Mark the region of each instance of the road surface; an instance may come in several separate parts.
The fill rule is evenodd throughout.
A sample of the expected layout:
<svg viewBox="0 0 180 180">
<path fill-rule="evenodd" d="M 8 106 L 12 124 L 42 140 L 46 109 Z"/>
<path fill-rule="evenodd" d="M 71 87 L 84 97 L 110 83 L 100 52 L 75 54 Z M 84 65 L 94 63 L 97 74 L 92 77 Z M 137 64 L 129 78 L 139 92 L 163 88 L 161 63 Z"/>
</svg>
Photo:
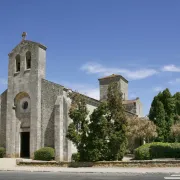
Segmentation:
<svg viewBox="0 0 180 180">
<path fill-rule="evenodd" d="M 159 174 L 155 173 L 145 174 L 130 174 L 110 173 L 61 173 L 55 172 L 57 173 L 41 172 L 0 172 L 0 180 L 154 180 L 173 179 L 180 179 L 180 174 L 179 176 L 176 174 Z"/>
</svg>

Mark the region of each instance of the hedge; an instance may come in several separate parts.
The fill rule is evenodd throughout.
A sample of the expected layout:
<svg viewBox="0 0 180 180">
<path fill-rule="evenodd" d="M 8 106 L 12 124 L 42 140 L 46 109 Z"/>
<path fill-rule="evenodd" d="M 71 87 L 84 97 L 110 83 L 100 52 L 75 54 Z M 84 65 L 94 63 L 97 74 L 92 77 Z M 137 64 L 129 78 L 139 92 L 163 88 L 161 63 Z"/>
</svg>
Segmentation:
<svg viewBox="0 0 180 180">
<path fill-rule="evenodd" d="M 0 158 L 3 158 L 4 157 L 6 152 L 5 149 L 6 148 L 0 147 Z"/>
<path fill-rule="evenodd" d="M 80 160 L 80 154 L 78 153 L 73 153 L 72 156 L 72 161 L 77 162 L 81 161 Z"/>
<path fill-rule="evenodd" d="M 55 156 L 55 152 L 53 148 L 49 147 L 45 147 L 40 149 L 36 151 L 35 151 L 34 155 L 34 159 L 36 160 L 40 160 L 49 161 L 53 160 Z"/>
<path fill-rule="evenodd" d="M 151 143 L 141 146 L 135 150 L 135 159 L 140 160 L 148 160 L 162 158 L 180 158 L 180 143 L 168 143 L 154 142 L 156 143 Z"/>
</svg>

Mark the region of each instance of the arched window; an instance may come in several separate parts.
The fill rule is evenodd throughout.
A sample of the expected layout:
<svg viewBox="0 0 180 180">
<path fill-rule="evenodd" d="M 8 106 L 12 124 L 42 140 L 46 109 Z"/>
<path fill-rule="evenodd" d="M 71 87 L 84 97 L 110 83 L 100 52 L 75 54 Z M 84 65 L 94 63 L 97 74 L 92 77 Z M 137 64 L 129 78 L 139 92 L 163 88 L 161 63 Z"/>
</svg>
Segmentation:
<svg viewBox="0 0 180 180">
<path fill-rule="evenodd" d="M 28 51 L 26 54 L 26 69 L 30 69 L 31 67 L 31 52 Z"/>
<path fill-rule="evenodd" d="M 20 70 L 20 57 L 19 53 L 16 57 L 16 72 L 19 72 Z"/>
</svg>

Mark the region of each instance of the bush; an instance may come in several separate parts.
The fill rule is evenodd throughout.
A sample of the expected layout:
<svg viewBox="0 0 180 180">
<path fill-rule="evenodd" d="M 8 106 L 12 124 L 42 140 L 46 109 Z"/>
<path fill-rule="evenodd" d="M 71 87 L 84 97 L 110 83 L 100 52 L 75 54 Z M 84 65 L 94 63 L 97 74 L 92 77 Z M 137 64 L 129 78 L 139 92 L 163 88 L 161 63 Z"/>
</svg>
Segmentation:
<svg viewBox="0 0 180 180">
<path fill-rule="evenodd" d="M 135 159 L 140 160 L 150 160 L 151 158 L 151 156 L 149 150 L 151 144 L 146 144 L 139 147 L 140 148 L 135 149 Z"/>
<path fill-rule="evenodd" d="M 180 143 L 164 143 L 159 142 L 155 143 L 152 143 L 146 144 L 140 147 L 135 150 L 135 159 L 140 160 L 145 160 L 163 158 L 180 158 Z"/>
<path fill-rule="evenodd" d="M 45 147 L 40 149 L 36 151 L 35 151 L 34 155 L 34 159 L 37 160 L 41 160 L 48 161 L 53 160 L 55 156 L 55 152 L 53 148 L 49 147 Z"/>
<path fill-rule="evenodd" d="M 80 160 L 80 154 L 78 153 L 73 153 L 72 156 L 72 161 L 79 162 Z"/>
<path fill-rule="evenodd" d="M 6 152 L 5 149 L 6 148 L 0 147 L 0 158 L 3 158 L 4 157 Z"/>
</svg>

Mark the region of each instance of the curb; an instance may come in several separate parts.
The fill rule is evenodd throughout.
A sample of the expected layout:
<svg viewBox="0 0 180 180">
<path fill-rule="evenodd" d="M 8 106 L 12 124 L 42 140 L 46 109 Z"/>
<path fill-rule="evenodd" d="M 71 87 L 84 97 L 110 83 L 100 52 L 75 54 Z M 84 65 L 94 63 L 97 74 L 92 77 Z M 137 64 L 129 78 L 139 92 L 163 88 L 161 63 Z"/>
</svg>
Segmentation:
<svg viewBox="0 0 180 180">
<path fill-rule="evenodd" d="M 62 173 L 66 174 L 64 173 L 79 174 L 117 174 L 132 175 L 132 174 L 135 175 L 152 174 L 175 174 L 180 173 L 180 170 L 176 171 L 169 170 L 168 172 L 166 171 L 161 171 L 157 172 L 152 170 L 153 171 L 144 171 L 146 172 L 140 171 L 142 172 L 134 171 L 136 172 L 132 171 L 127 172 L 125 171 L 121 171 L 123 172 L 116 170 L 118 171 L 92 171 L 94 170 L 86 171 L 75 171 L 67 170 L 69 171 L 59 170 L 38 170 L 22 169 L 0 169 L 0 172 L 23 172 L 40 173 Z"/>
</svg>

